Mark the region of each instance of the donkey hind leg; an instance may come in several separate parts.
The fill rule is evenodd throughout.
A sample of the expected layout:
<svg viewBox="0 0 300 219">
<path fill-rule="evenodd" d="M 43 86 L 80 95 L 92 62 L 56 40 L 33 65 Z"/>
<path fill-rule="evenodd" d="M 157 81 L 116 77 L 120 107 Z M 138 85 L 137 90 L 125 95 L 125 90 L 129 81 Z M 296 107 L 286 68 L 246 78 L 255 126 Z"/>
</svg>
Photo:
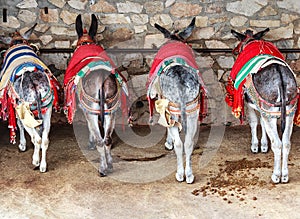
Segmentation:
<svg viewBox="0 0 300 219">
<path fill-rule="evenodd" d="M 30 128 L 23 124 L 24 127 L 28 134 L 30 135 L 32 143 L 33 143 L 34 147 L 34 152 L 32 158 L 32 164 L 37 167 L 40 165 L 40 156 L 39 154 L 41 146 L 42 140 L 42 139 L 35 128 Z"/>
<path fill-rule="evenodd" d="M 88 124 L 89 133 L 92 137 L 94 140 L 94 144 L 95 144 L 97 149 L 100 154 L 100 166 L 98 171 L 99 171 L 100 176 L 106 176 L 107 174 L 107 165 L 105 151 L 104 143 L 102 138 L 101 135 L 98 122 L 98 115 L 91 114 L 87 112 L 84 113 Z"/>
<path fill-rule="evenodd" d="M 197 130 L 198 120 L 197 118 L 199 113 L 196 113 L 196 114 L 188 116 L 187 119 L 187 127 L 188 127 L 186 131 L 184 146 L 184 149 L 186 157 L 186 165 L 185 170 L 186 182 L 189 183 L 189 184 L 194 182 L 194 176 L 192 172 L 192 165 L 191 156 L 193 151 L 194 145 L 194 137 L 196 133 Z"/>
<path fill-rule="evenodd" d="M 107 163 L 107 170 L 108 172 L 112 172 L 113 168 L 113 160 L 111 154 L 112 138 L 112 134 L 114 129 L 115 123 L 115 114 L 113 113 L 109 115 L 105 115 L 104 120 L 105 118 L 104 125 L 104 134 L 105 134 L 104 138 L 105 152 Z"/>
<path fill-rule="evenodd" d="M 251 106 L 251 104 L 248 104 L 248 109 L 249 123 L 251 130 L 252 139 L 251 140 L 251 149 L 252 153 L 258 153 L 258 144 L 257 131 L 257 127 L 258 121 L 257 116 L 255 111 Z"/>
<path fill-rule="evenodd" d="M 43 126 L 42 139 L 41 146 L 42 152 L 42 156 L 40 166 L 40 172 L 46 172 L 47 170 L 46 156 L 49 143 L 49 134 L 51 126 L 51 121 L 52 109 L 53 108 L 49 107 L 43 117 Z"/>
<path fill-rule="evenodd" d="M 180 138 L 178 127 L 169 127 L 168 130 L 168 132 L 172 138 L 174 143 L 174 149 L 176 154 L 177 160 L 177 168 L 176 177 L 177 181 L 182 182 L 184 179 L 184 174 L 183 157 L 183 144 Z"/>
<path fill-rule="evenodd" d="M 261 152 L 263 153 L 267 153 L 268 151 L 268 142 L 267 135 L 264 122 L 262 118 L 262 117 L 261 115 L 260 120 L 262 133 L 261 142 Z"/>
<path fill-rule="evenodd" d="M 286 183 L 289 181 L 288 172 L 288 158 L 291 146 L 291 144 L 290 140 L 293 128 L 293 116 L 287 116 L 286 119 L 286 124 L 284 132 L 282 138 L 282 142 L 283 146 L 282 151 L 282 172 L 281 181 L 282 183 Z"/>
<path fill-rule="evenodd" d="M 20 141 L 19 146 L 18 145 L 20 151 L 22 152 L 26 151 L 26 140 L 25 136 L 24 127 L 20 119 L 17 119 L 17 123 L 19 128 L 20 137 Z"/>
<path fill-rule="evenodd" d="M 174 147 L 174 145 L 172 137 L 169 132 L 169 129 L 167 129 L 167 136 L 165 144 L 165 149 L 168 150 L 172 150 Z"/>
<path fill-rule="evenodd" d="M 274 183 L 278 183 L 280 182 L 281 172 L 281 159 L 282 147 L 282 143 L 279 137 L 277 129 L 277 119 L 275 118 L 265 118 L 263 115 L 262 117 L 266 130 L 266 131 L 271 142 L 271 148 L 274 154 L 274 167 L 271 179 Z"/>
</svg>

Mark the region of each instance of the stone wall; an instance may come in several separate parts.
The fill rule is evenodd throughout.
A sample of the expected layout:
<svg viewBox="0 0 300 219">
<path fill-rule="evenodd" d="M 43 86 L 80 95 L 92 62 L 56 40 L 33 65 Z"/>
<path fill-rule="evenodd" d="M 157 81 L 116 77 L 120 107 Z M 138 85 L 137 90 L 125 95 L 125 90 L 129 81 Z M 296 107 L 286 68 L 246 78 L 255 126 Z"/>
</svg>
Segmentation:
<svg viewBox="0 0 300 219">
<path fill-rule="evenodd" d="M 278 1 L 264 0 L 191 0 L 187 1 L 177 0 L 150 1 L 142 0 L 93 0 L 0 0 L 0 35 L 7 35 L 17 29 L 23 33 L 36 22 L 38 23 L 31 40 L 42 48 L 74 48 L 77 39 L 74 22 L 77 15 L 82 13 L 84 26 L 89 28 L 91 14 L 94 13 L 98 17 L 99 25 L 97 39 L 105 48 L 133 48 L 138 49 L 159 47 L 165 40 L 160 32 L 154 28 L 154 23 L 158 23 L 169 30 L 182 28 L 189 24 L 192 18 L 196 16 L 196 28 L 190 39 L 194 48 L 234 48 L 237 42 L 230 32 L 231 28 L 241 32 L 248 28 L 259 31 L 269 27 L 270 31 L 264 38 L 273 42 L 280 48 L 300 48 L 300 2 L 296 0 L 282 0 Z M 224 103 L 224 85 L 228 74 L 234 62 L 234 56 L 230 53 L 196 53 L 198 62 L 205 81 L 208 86 L 210 100 L 209 103 L 210 115 L 205 122 L 212 124 L 218 124 L 226 122 L 237 123 Z M 145 124 L 148 118 L 147 105 L 145 99 L 145 83 L 148 71 L 154 56 L 154 52 L 143 53 L 139 52 L 125 54 L 110 52 L 117 65 L 126 67 L 126 73 L 132 94 L 131 100 L 134 106 L 138 106 L 135 112 L 138 123 Z M 71 54 L 67 53 L 42 53 L 41 57 L 53 70 L 61 80 Z M 300 69 L 299 53 L 291 54 L 286 54 L 288 62 L 298 76 Z M 7 9 L 7 22 L 3 22 L 2 10 Z M 140 103 L 136 104 L 137 99 Z"/>
</svg>

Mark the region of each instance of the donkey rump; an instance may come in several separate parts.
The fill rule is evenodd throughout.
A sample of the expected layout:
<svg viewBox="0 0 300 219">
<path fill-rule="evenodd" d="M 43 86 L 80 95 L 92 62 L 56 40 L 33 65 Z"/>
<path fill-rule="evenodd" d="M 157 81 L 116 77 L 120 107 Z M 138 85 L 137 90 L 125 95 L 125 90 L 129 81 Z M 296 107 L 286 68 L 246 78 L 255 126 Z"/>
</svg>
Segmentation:
<svg viewBox="0 0 300 219">
<path fill-rule="evenodd" d="M 149 104 L 150 116 L 153 116 L 153 112 L 156 94 L 161 95 L 159 86 L 158 77 L 165 71 L 171 67 L 177 65 L 182 65 L 188 67 L 197 73 L 201 85 L 200 98 L 200 102 L 199 121 L 206 117 L 207 113 L 207 105 L 206 92 L 203 80 L 198 68 L 192 48 L 183 42 L 170 40 L 166 44 L 161 47 L 155 57 L 149 73 L 147 84 L 146 83 L 147 89 L 147 97 Z"/>
<path fill-rule="evenodd" d="M 86 44 L 78 47 L 77 48 L 74 53 L 66 70 L 64 81 L 65 99 L 65 108 L 64 108 L 69 123 L 72 123 L 75 114 L 76 106 L 76 100 L 75 95 L 76 89 L 75 89 L 79 82 L 82 77 L 87 74 L 91 71 L 99 68 L 101 69 L 105 69 L 109 71 L 116 76 L 117 80 L 122 88 L 121 98 L 122 102 L 122 111 L 124 116 L 126 108 L 126 96 L 128 93 L 125 81 L 126 81 L 124 77 L 119 73 L 114 71 L 116 67 L 114 63 L 101 46 L 94 44 Z"/>
<path fill-rule="evenodd" d="M 230 107 L 232 107 L 232 113 L 235 117 L 240 119 L 241 123 L 243 122 L 244 118 L 244 103 L 243 96 L 244 92 L 243 90 L 243 86 L 245 82 L 245 78 L 235 84 L 235 80 L 237 79 L 239 73 L 246 64 L 250 61 L 257 56 L 264 55 L 270 55 L 276 59 L 278 58 L 284 62 L 285 58 L 280 52 L 275 45 L 269 42 L 259 40 L 255 40 L 248 43 L 243 50 L 238 56 L 231 70 L 226 89 L 227 92 L 225 100 Z M 257 67 L 256 65 L 256 70 L 259 70 L 261 66 Z M 259 63 L 262 64 L 264 63 Z"/>
</svg>

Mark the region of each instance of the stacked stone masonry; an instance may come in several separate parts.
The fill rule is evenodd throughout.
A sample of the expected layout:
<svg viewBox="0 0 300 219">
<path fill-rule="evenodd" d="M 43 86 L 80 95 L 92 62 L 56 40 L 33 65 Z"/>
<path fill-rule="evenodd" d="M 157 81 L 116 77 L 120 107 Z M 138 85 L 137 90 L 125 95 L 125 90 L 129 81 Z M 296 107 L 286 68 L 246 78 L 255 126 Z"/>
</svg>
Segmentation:
<svg viewBox="0 0 300 219">
<path fill-rule="evenodd" d="M 300 48 L 300 1 L 294 0 L 282 0 L 278 1 L 262 0 L 191 0 L 187 1 L 177 0 L 150 1 L 142 0 L 52 0 L 0 0 L 0 36 L 6 36 L 18 29 L 22 34 L 35 23 L 38 24 L 30 40 L 41 48 L 74 48 L 77 40 L 75 29 L 75 19 L 78 14 L 82 14 L 84 26 L 88 29 L 90 22 L 90 15 L 95 13 L 99 22 L 97 37 L 98 42 L 106 48 L 133 48 L 137 49 L 150 48 L 157 48 L 165 42 L 162 34 L 153 27 L 156 22 L 170 30 L 179 29 L 188 25 L 192 18 L 196 16 L 196 28 L 190 38 L 192 48 L 234 48 L 237 41 L 230 32 L 231 28 L 241 32 L 248 28 L 259 31 L 269 27 L 271 31 L 263 38 L 274 43 L 280 48 Z M 230 53 L 196 53 L 198 63 L 208 88 L 210 101 L 209 102 L 210 115 L 204 123 L 219 124 L 226 122 L 239 123 L 236 119 L 232 117 L 224 102 L 224 87 L 235 57 Z M 110 53 L 117 65 L 126 67 L 126 73 L 132 94 L 131 101 L 141 100 L 145 102 L 145 81 L 155 53 L 143 53 L 138 52 L 126 54 Z M 72 54 L 68 53 L 42 53 L 41 57 L 44 62 L 51 67 L 61 82 L 68 62 Z M 299 53 L 286 53 L 288 62 L 299 78 L 300 68 Z M 147 123 L 148 115 L 146 105 L 145 108 L 136 110 L 137 117 L 144 115 L 138 120 L 140 124 Z M 7 22 L 4 22 L 3 9 L 7 9 Z M 0 41 L 0 48 L 6 47 Z M 224 109 L 225 113 L 219 113 Z"/>
</svg>

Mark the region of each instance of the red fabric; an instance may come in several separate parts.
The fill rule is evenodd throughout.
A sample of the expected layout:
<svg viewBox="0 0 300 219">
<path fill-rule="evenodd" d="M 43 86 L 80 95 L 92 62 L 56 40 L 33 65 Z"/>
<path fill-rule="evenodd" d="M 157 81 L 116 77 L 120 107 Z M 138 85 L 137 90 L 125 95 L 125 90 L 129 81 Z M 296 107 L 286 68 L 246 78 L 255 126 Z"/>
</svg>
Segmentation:
<svg viewBox="0 0 300 219">
<path fill-rule="evenodd" d="M 100 58 L 106 61 L 109 61 L 113 68 L 115 67 L 114 63 L 113 62 L 104 50 L 100 45 L 92 44 L 89 44 L 85 45 L 78 46 L 74 53 L 69 63 L 65 73 L 64 82 L 64 86 L 66 86 L 69 81 L 85 66 L 93 60 L 92 58 L 90 59 L 85 59 L 89 57 L 90 57 Z"/>
<path fill-rule="evenodd" d="M 173 57 L 180 57 L 184 59 L 190 66 L 198 70 L 198 66 L 195 60 L 194 52 L 193 51 L 191 47 L 184 43 L 183 42 L 170 40 L 160 48 L 155 57 L 150 70 L 147 83 L 147 89 L 149 84 L 152 80 L 155 75 L 156 75 L 157 71 L 164 60 Z"/>
<path fill-rule="evenodd" d="M 294 121 L 293 121 L 295 125 L 297 125 L 299 128 L 300 124 L 300 101 L 299 88 L 298 90 L 298 96 L 297 100 L 298 98 L 297 106 L 294 118 Z"/>
<path fill-rule="evenodd" d="M 7 87 L 3 90 L 3 94 L 1 98 L 0 99 L 0 108 L 1 106 L 0 113 L 0 118 L 4 119 L 2 120 L 7 120 L 7 103 L 8 105 L 7 100 Z"/>
<path fill-rule="evenodd" d="M 62 96 L 61 98 L 62 88 L 60 84 L 56 78 L 52 75 L 51 77 L 50 75 L 50 85 L 53 91 L 54 98 L 53 100 L 53 104 L 52 102 L 53 108 L 57 111 L 61 110 L 60 109 L 60 106 L 62 102 L 62 98 L 63 100 Z"/>
<path fill-rule="evenodd" d="M 278 57 L 279 58 L 283 60 L 285 60 L 285 58 L 280 52 L 275 45 L 270 42 L 265 41 L 261 40 L 254 40 L 256 41 L 252 41 L 246 45 L 242 52 L 239 54 L 232 68 L 230 75 L 232 79 L 235 79 L 239 71 L 249 60 L 258 55 L 263 54 L 267 54 Z"/>
<path fill-rule="evenodd" d="M 0 100 L 1 107 L 1 111 L 0 116 L 5 122 L 8 118 L 8 127 L 10 131 L 10 143 L 11 143 L 15 144 L 16 142 L 15 137 L 16 139 L 16 132 L 17 126 L 16 126 L 15 107 L 15 102 L 13 98 L 9 97 L 8 92 L 8 88 L 6 87 L 3 92 L 3 95 Z"/>
<path fill-rule="evenodd" d="M 232 108 L 232 112 L 235 117 L 240 119 L 241 123 L 243 122 L 244 114 L 243 86 L 245 80 L 241 83 L 238 89 L 234 89 L 233 84 L 234 86 L 234 81 L 237 75 L 240 70 L 249 60 L 258 55 L 264 54 L 268 54 L 279 58 L 285 61 L 285 58 L 280 52 L 275 45 L 270 42 L 268 42 L 261 40 L 255 40 L 247 44 L 243 50 L 238 56 L 231 70 L 230 74 L 226 88 L 227 93 L 225 99 L 226 103 Z"/>
<path fill-rule="evenodd" d="M 16 128 L 17 130 L 16 121 L 15 110 L 13 104 L 13 100 L 10 98 L 8 98 L 8 115 L 9 113 L 8 117 L 9 121 L 8 119 L 8 127 L 10 131 L 10 143 L 15 144 L 16 142 Z"/>
<path fill-rule="evenodd" d="M 75 94 L 76 94 L 75 90 L 75 86 L 73 82 L 74 81 L 70 81 L 65 87 L 65 99 L 64 110 L 67 116 L 68 121 L 71 125 L 72 124 L 76 109 L 76 101 Z"/>
</svg>

